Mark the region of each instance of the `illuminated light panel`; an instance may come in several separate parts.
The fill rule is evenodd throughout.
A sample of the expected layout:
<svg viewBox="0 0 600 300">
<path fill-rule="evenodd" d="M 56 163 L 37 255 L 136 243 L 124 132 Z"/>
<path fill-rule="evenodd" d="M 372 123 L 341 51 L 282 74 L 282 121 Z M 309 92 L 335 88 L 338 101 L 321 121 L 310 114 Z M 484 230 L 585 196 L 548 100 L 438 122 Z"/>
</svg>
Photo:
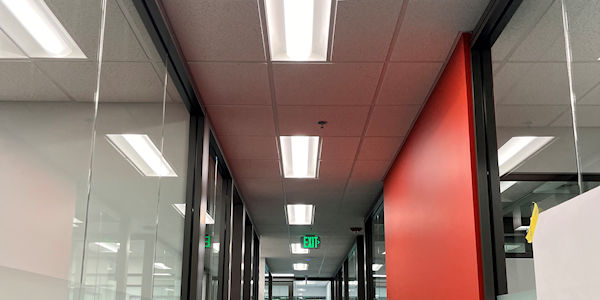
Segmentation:
<svg viewBox="0 0 600 300">
<path fill-rule="evenodd" d="M 154 263 L 154 268 L 157 269 L 164 270 L 168 270 L 173 269 L 167 266 L 163 263 L 157 262 L 159 263 Z"/>
<path fill-rule="evenodd" d="M 327 57 L 327 48 L 329 40 L 329 31 L 331 15 L 331 0 L 266 0 L 265 5 L 271 57 L 272 61 L 326 61 Z"/>
<path fill-rule="evenodd" d="M 301 243 L 293 243 L 289 246 L 291 246 L 291 250 L 292 254 L 307 254 L 311 251 L 308 249 L 303 248 Z"/>
<path fill-rule="evenodd" d="M 380 270 L 383 266 L 383 264 L 373 264 L 372 267 L 372 271 L 375 271 L 376 272 Z"/>
<path fill-rule="evenodd" d="M 555 140 L 555 137 L 549 136 L 516 136 L 518 137 L 513 137 L 498 149 L 498 163 L 500 176 L 504 175 L 520 165 L 526 160 L 535 154 L 550 143 Z"/>
<path fill-rule="evenodd" d="M 172 274 L 168 273 L 153 273 L 153 276 L 173 276 Z"/>
<path fill-rule="evenodd" d="M 117 150 L 144 176 L 159 177 L 177 177 L 177 175 L 159 150 L 147 135 L 143 134 L 106 134 L 107 139 L 113 147 Z"/>
<path fill-rule="evenodd" d="M 287 216 L 289 225 L 312 225 L 314 221 L 314 205 L 310 204 L 291 204 L 287 206 Z"/>
<path fill-rule="evenodd" d="M 280 139 L 282 155 L 282 160 L 284 175 L 285 178 L 317 178 L 318 172 L 318 166 L 320 154 L 320 137 L 316 136 L 281 136 Z"/>
<path fill-rule="evenodd" d="M 185 216 L 186 204 L 180 203 L 175 203 L 177 204 L 172 204 L 172 206 L 181 216 L 185 218 Z M 206 218 L 206 224 L 208 225 L 215 224 L 215 221 L 210 214 L 209 215 L 208 212 L 205 214 Z"/>
<path fill-rule="evenodd" d="M 86 58 L 86 57 L 69 34 L 43 0 L 0 0 L 0 26 L 15 44 L 26 53 L 28 57 L 45 58 Z M 1 47 L 5 48 L 6 44 Z"/>
<path fill-rule="evenodd" d="M 294 270 L 297 271 L 306 271 L 308 268 L 308 264 L 304 263 L 294 263 L 293 266 Z"/>
<path fill-rule="evenodd" d="M 502 193 L 507 190 L 511 187 L 517 183 L 517 181 L 501 181 L 500 184 L 500 192 Z"/>
<path fill-rule="evenodd" d="M 272 277 L 294 277 L 294 274 L 288 273 L 271 273 Z"/>
<path fill-rule="evenodd" d="M 120 247 L 120 243 L 108 242 L 95 242 L 94 244 L 104 249 L 108 252 L 115 253 L 117 253 Z"/>
</svg>

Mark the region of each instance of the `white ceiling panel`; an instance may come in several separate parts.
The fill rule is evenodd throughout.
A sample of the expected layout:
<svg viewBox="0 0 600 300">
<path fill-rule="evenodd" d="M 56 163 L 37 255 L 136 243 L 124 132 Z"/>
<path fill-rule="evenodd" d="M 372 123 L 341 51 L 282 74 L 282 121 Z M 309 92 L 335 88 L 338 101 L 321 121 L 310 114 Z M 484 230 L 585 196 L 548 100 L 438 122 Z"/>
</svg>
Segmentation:
<svg viewBox="0 0 600 300">
<path fill-rule="evenodd" d="M 218 135 L 222 136 L 227 135 L 274 136 L 275 132 L 272 107 L 270 106 L 257 106 L 235 105 L 213 105 L 206 107 L 212 123 Z"/>
<path fill-rule="evenodd" d="M 206 63 L 190 62 L 189 68 L 194 78 L 196 86 L 201 93 L 202 100 L 205 105 L 232 104 L 240 104 L 249 105 L 253 104 L 262 105 L 272 105 L 267 69 L 267 64 L 263 63 Z"/>
<path fill-rule="evenodd" d="M 60 89 L 32 63 L 28 62 L 14 62 L 2 61 L 0 64 L 0 95 L 0 100 L 5 101 L 70 101 L 71 99 Z"/>
<path fill-rule="evenodd" d="M 414 119 L 415 119 L 420 108 L 418 105 L 403 105 L 401 106 L 375 106 L 367 130 L 367 136 L 406 136 Z"/>
<path fill-rule="evenodd" d="M 371 104 L 382 66 L 378 63 L 356 63 L 314 64 L 278 63 L 273 65 L 273 73 L 275 85 L 277 104 L 282 105 L 367 105 Z"/>
<path fill-rule="evenodd" d="M 365 137 L 361 146 L 360 151 L 358 156 L 358 160 L 385 160 L 390 161 L 395 159 L 396 154 L 402 144 L 404 137 Z"/>
<path fill-rule="evenodd" d="M 576 105 L 577 127 L 596 127 L 600 128 L 600 106 L 594 105 Z M 556 121 L 551 124 L 551 126 L 556 127 L 572 127 L 572 120 L 571 113 L 570 109 L 562 114 Z"/>
<path fill-rule="evenodd" d="M 441 62 L 445 61 L 459 32 L 467 32 L 472 31 L 487 5 L 489 0 L 421 0 L 417 1 L 409 1 L 392 55 L 391 61 L 430 61 Z"/>
<path fill-rule="evenodd" d="M 351 177 L 351 181 L 364 181 L 369 182 L 383 180 L 390 165 L 391 165 L 392 161 L 362 160 L 357 160 L 355 164 Z"/>
<path fill-rule="evenodd" d="M 389 63 L 381 90 L 377 100 L 377 104 L 395 105 L 410 104 L 422 104 L 425 100 L 435 81 L 442 67 L 442 63 Z"/>
<path fill-rule="evenodd" d="M 343 179 L 343 180 L 347 179 L 350 173 L 353 164 L 353 160 L 324 160 L 320 162 L 319 169 L 319 178 L 322 179 Z"/>
<path fill-rule="evenodd" d="M 180 0 L 176 1 L 162 1 L 171 24 L 175 31 L 177 39 L 183 50 L 185 57 L 188 61 L 265 61 L 265 54 L 257 1 L 243 0 Z"/>
<path fill-rule="evenodd" d="M 547 126 L 559 117 L 561 113 L 565 112 L 569 109 L 569 105 L 530 106 L 524 105 L 496 105 L 496 125 L 499 127 L 540 127 Z"/>
<path fill-rule="evenodd" d="M 321 160 L 354 160 L 358 146 L 360 141 L 360 137 L 323 137 L 322 139 Z"/>
<path fill-rule="evenodd" d="M 277 179 L 281 178 L 280 165 L 278 160 L 268 159 L 235 159 L 233 160 L 229 160 L 229 165 L 235 172 L 235 179 Z"/>
<path fill-rule="evenodd" d="M 404 1 L 398 0 L 362 0 L 358 1 L 338 1 L 334 34 L 333 53 L 333 61 L 384 61 L 386 57 L 402 5 Z"/>
<path fill-rule="evenodd" d="M 283 197 L 283 190 L 281 181 L 280 177 L 276 179 L 246 179 L 237 183 L 243 195 L 248 198 L 248 202 L 256 202 L 264 204 L 270 203 L 271 204 L 281 204 L 283 207 L 283 201 L 281 201 Z"/>
<path fill-rule="evenodd" d="M 276 137 L 272 136 L 227 136 L 219 136 L 219 141 L 228 160 L 243 160 L 248 159 L 273 160 L 277 160 L 278 154 Z"/>
<path fill-rule="evenodd" d="M 369 107 L 363 106 L 280 106 L 278 110 L 279 125 L 281 135 L 308 135 L 331 136 L 361 136 L 367 117 L 369 111 Z M 322 120 L 329 122 L 322 128 L 316 123 Z"/>
</svg>

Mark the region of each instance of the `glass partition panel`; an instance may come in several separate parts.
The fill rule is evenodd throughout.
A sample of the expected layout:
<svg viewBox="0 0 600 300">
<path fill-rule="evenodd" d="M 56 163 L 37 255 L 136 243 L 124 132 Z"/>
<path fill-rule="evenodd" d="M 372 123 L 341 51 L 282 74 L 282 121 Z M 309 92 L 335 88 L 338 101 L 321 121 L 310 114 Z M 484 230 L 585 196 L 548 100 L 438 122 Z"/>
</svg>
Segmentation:
<svg viewBox="0 0 600 300">
<path fill-rule="evenodd" d="M 357 256 L 356 243 L 350 252 L 348 256 L 348 272 L 347 270 L 348 278 L 348 292 L 349 300 L 354 300 L 358 299 L 358 263 Z"/>
<path fill-rule="evenodd" d="M 332 300 L 331 289 L 331 281 L 302 280 L 298 280 L 294 282 L 294 289 L 293 291 L 294 299 L 327 300 Z"/>
<path fill-rule="evenodd" d="M 386 270 L 386 263 L 385 256 L 386 258 L 385 242 L 384 219 L 384 211 L 382 206 L 372 218 L 371 224 L 372 228 L 371 241 L 373 261 L 371 268 L 372 268 L 373 280 L 374 296 L 376 300 L 383 299 L 387 299 Z"/>
</svg>

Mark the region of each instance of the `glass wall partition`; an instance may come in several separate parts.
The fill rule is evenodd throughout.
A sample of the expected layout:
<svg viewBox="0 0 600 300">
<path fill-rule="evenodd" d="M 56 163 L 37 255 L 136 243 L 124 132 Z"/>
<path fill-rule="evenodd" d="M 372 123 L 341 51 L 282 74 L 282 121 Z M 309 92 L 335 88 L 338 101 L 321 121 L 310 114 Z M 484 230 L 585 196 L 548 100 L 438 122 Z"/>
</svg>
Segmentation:
<svg viewBox="0 0 600 300">
<path fill-rule="evenodd" d="M 4 299 L 180 299 L 181 284 L 184 214 L 180 206 L 186 202 L 187 162 L 189 115 L 169 76 L 164 64 L 131 0 L 75 1 L 4 1 L 0 3 L 0 83 L 0 159 L 3 187 L 0 191 L 0 238 L 3 242 L 0 258 L 0 285 Z M 36 18 L 44 23 L 44 34 L 28 29 Z"/>
<path fill-rule="evenodd" d="M 382 299 L 387 299 L 386 270 L 386 255 L 385 242 L 384 219 L 384 212 L 383 205 L 381 205 L 370 219 L 368 226 L 370 226 L 370 240 L 367 245 L 371 248 L 370 255 L 372 259 L 371 266 L 371 272 L 372 278 L 366 280 L 371 280 L 372 284 L 368 285 L 373 289 L 369 293 L 373 299 L 379 300 Z"/>
<path fill-rule="evenodd" d="M 294 299 L 322 300 L 332 300 L 331 289 L 331 281 L 327 280 L 295 280 L 293 286 L 293 291 Z"/>
<path fill-rule="evenodd" d="M 348 293 L 348 300 L 358 300 L 358 267 L 357 248 L 355 243 L 348 255 L 348 267 L 347 271 Z"/>
<path fill-rule="evenodd" d="M 508 294 L 502 299 L 536 299 L 536 287 L 534 261 L 535 254 L 525 238 L 530 228 L 530 220 L 535 202 L 543 212 L 597 187 L 600 168 L 599 136 L 600 132 L 600 76 L 598 44 L 600 37 L 596 29 L 600 24 L 600 1 L 562 0 L 524 0 L 492 48 L 495 117 L 498 148 L 498 163 L 504 232 L 504 245 L 508 286 Z"/>
</svg>

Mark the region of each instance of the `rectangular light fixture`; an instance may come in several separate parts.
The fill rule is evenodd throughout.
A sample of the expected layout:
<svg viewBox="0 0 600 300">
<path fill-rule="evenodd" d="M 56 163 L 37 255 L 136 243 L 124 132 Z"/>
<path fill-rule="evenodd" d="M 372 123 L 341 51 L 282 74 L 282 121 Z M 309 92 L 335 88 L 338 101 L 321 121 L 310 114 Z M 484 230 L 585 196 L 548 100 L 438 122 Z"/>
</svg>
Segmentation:
<svg viewBox="0 0 600 300">
<path fill-rule="evenodd" d="M 72 226 L 76 228 L 80 226 L 78 225 L 84 223 L 80 220 L 76 218 L 73 218 Z"/>
<path fill-rule="evenodd" d="M 108 242 L 95 242 L 94 244 L 106 250 L 106 252 L 108 252 L 117 253 L 120 247 L 120 243 Z"/>
<path fill-rule="evenodd" d="M 302 247 L 301 243 L 292 243 L 291 246 L 291 250 L 292 254 L 307 254 L 310 252 L 309 249 L 306 249 Z"/>
<path fill-rule="evenodd" d="M 527 226 L 524 225 L 520 226 L 514 229 L 516 231 L 528 231 L 530 227 L 531 226 Z"/>
<path fill-rule="evenodd" d="M 106 138 L 111 144 L 116 149 L 144 176 L 161 177 L 177 177 L 177 175 L 159 150 L 154 144 L 147 134 L 106 134 Z"/>
<path fill-rule="evenodd" d="M 288 273 L 272 273 L 271 276 L 274 277 L 294 277 L 294 274 Z"/>
<path fill-rule="evenodd" d="M 167 266 L 163 263 L 157 262 L 159 263 L 154 263 L 154 267 L 155 269 L 166 270 L 170 270 L 171 268 Z"/>
<path fill-rule="evenodd" d="M 308 264 L 304 263 L 294 263 L 293 266 L 294 270 L 297 271 L 306 271 L 308 268 Z"/>
<path fill-rule="evenodd" d="M 502 193 L 517 183 L 517 181 L 501 181 L 500 184 L 500 192 Z"/>
<path fill-rule="evenodd" d="M 177 204 L 172 204 L 172 206 L 181 216 L 185 218 L 185 216 L 186 204 L 180 203 L 175 203 Z M 215 224 L 215 221 L 210 214 L 209 215 L 207 211 L 205 215 L 206 217 L 206 224 L 208 225 Z"/>
<path fill-rule="evenodd" d="M 170 273 L 153 273 L 153 276 L 172 276 L 172 274 Z"/>
<path fill-rule="evenodd" d="M 316 136 L 281 136 L 280 139 L 282 155 L 282 160 L 284 175 L 285 178 L 317 178 L 318 172 L 318 167 L 320 155 L 320 137 Z"/>
<path fill-rule="evenodd" d="M 24 51 L 28 57 L 41 58 L 87 58 L 57 18 L 43 0 L 0 0 L 0 26 L 14 44 Z M 5 44 L 0 47 L 5 48 Z"/>
<path fill-rule="evenodd" d="M 530 157 L 537 153 L 543 148 L 556 139 L 552 136 L 516 136 L 507 141 L 498 151 L 498 159 L 499 171 L 500 177 L 517 167 Z"/>
<path fill-rule="evenodd" d="M 376 272 L 380 270 L 383 266 L 383 264 L 373 264 L 372 267 L 372 271 L 375 271 Z"/>
<path fill-rule="evenodd" d="M 375 278 L 386 278 L 386 275 L 384 274 L 373 274 L 372 276 Z"/>
<path fill-rule="evenodd" d="M 287 206 L 287 217 L 289 225 L 312 225 L 314 221 L 314 205 L 310 204 L 291 204 Z"/>
<path fill-rule="evenodd" d="M 327 49 L 329 38 L 332 0 L 266 0 L 265 3 L 271 58 L 274 61 L 326 61 L 327 57 Z"/>
</svg>

